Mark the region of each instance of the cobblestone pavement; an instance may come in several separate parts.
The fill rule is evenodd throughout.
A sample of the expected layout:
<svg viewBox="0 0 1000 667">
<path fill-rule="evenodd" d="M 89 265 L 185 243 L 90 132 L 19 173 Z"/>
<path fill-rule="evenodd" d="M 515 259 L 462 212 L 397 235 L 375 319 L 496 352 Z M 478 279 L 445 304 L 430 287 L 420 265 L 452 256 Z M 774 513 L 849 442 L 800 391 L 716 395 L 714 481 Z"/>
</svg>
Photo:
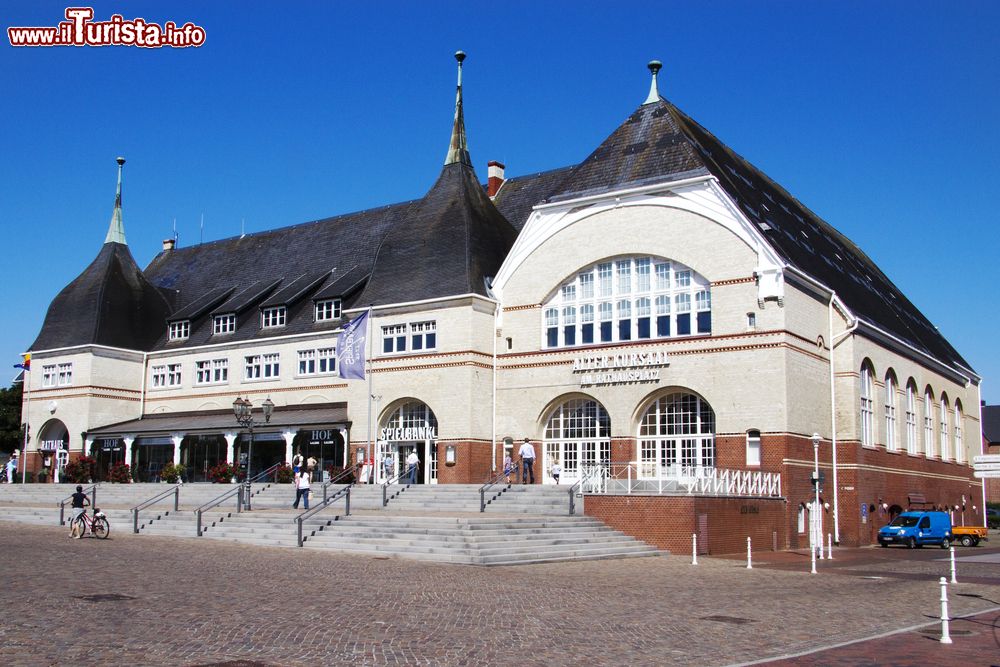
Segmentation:
<svg viewBox="0 0 1000 667">
<path fill-rule="evenodd" d="M 0 523 L 0 647 L 5 665 L 291 665 L 581 665 L 727 665 L 777 658 L 932 623 L 940 610 L 937 577 L 949 572 L 939 550 L 853 550 L 832 562 L 824 561 L 814 577 L 799 554 L 773 554 L 757 560 L 752 571 L 737 559 L 700 558 L 697 568 L 682 556 L 493 568 L 448 565 L 231 544 L 207 539 L 134 536 L 115 526 L 110 540 L 69 540 L 63 528 Z M 988 642 L 997 651 L 959 664 L 988 666 L 1000 653 L 989 628 L 1000 610 L 1000 562 L 962 563 L 950 596 L 953 617 L 980 613 L 983 620 L 974 635 L 957 635 L 951 648 L 924 638 L 935 664 L 952 661 L 944 650 Z"/>
</svg>

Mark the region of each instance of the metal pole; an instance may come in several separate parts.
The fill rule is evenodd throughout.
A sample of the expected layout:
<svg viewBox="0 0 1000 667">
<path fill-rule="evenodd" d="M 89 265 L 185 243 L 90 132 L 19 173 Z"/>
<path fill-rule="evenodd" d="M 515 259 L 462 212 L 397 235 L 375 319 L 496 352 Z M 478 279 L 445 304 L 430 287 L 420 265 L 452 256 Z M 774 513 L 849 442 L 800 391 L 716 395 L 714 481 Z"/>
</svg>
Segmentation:
<svg viewBox="0 0 1000 667">
<path fill-rule="evenodd" d="M 18 463 L 21 467 L 22 477 L 22 484 L 26 484 L 27 449 L 30 442 L 30 370 L 25 369 L 24 374 L 24 386 L 27 388 L 25 393 L 24 438 L 24 443 L 20 454 Z"/>
<path fill-rule="evenodd" d="M 254 440 L 254 422 L 251 414 L 248 421 L 249 439 L 246 476 L 245 485 L 245 498 L 244 502 L 246 511 L 252 511 L 251 497 L 252 493 L 251 488 L 251 473 L 252 451 Z M 252 405 L 249 409 L 252 411 Z"/>
<path fill-rule="evenodd" d="M 138 509 L 133 509 L 133 530 L 136 535 L 139 531 L 138 524 Z"/>
<path fill-rule="evenodd" d="M 698 565 L 697 556 L 697 534 L 693 532 L 692 537 L 692 565 Z"/>
<path fill-rule="evenodd" d="M 176 513 L 179 509 L 179 491 L 180 485 L 175 486 L 174 501 L 174 510 Z"/>
<path fill-rule="evenodd" d="M 749 535 L 747 538 L 747 564 L 746 569 L 752 569 L 752 557 L 751 538 Z"/>
<path fill-rule="evenodd" d="M 950 637 L 948 611 L 947 582 L 946 577 L 940 577 L 940 587 L 941 595 L 940 599 L 941 605 L 941 632 L 940 643 L 949 644 L 954 643 Z"/>
<path fill-rule="evenodd" d="M 816 552 L 814 547 L 810 544 L 811 564 L 811 574 L 817 574 L 816 563 Z"/>
<path fill-rule="evenodd" d="M 350 516 L 350 502 L 351 490 L 349 486 L 346 490 L 345 507 L 345 516 Z"/>
<path fill-rule="evenodd" d="M 196 533 L 198 537 L 202 536 L 202 512 L 199 508 L 196 512 Z"/>
<path fill-rule="evenodd" d="M 955 547 L 950 547 L 950 557 L 951 579 L 951 583 L 958 584 L 956 572 Z"/>
<path fill-rule="evenodd" d="M 815 496 L 815 508 L 814 510 L 816 515 L 814 523 L 813 540 L 812 548 L 814 552 L 818 546 L 822 554 L 822 516 L 819 499 L 819 475 L 818 458 L 819 440 L 813 440 L 814 452 L 814 468 L 815 482 L 814 486 Z"/>
<path fill-rule="evenodd" d="M 832 561 L 832 549 L 833 539 L 832 534 L 828 533 L 827 538 L 828 547 L 827 552 L 827 559 Z"/>
</svg>

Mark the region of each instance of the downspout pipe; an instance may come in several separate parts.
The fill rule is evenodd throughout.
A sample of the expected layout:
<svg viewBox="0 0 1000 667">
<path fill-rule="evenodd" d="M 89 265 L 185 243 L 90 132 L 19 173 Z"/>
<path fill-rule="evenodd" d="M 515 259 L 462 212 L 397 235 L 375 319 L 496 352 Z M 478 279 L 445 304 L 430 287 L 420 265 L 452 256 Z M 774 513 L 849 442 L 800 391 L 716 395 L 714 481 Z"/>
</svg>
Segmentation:
<svg viewBox="0 0 1000 667">
<path fill-rule="evenodd" d="M 499 308 L 499 301 L 497 301 L 494 308 L 494 312 L 492 374 L 492 408 L 491 431 L 491 471 L 495 474 L 497 471 L 497 450 L 496 446 L 497 440 L 496 422 L 497 406 L 497 340 Z"/>
<path fill-rule="evenodd" d="M 142 420 L 145 410 L 146 385 L 148 366 L 148 352 L 143 352 L 143 364 L 142 379 L 140 395 L 140 407 L 138 419 Z"/>
<path fill-rule="evenodd" d="M 836 345 L 839 339 L 844 339 L 857 329 L 859 322 L 858 318 L 853 318 L 852 324 L 844 331 L 834 336 L 833 328 L 835 304 L 839 304 L 840 311 L 850 319 L 851 317 L 846 307 L 840 300 L 835 291 L 831 291 L 828 311 L 830 370 L 831 426 L 832 460 L 832 474 L 834 509 L 834 540 L 838 547 L 840 543 L 839 524 L 839 501 L 837 439 L 835 362 L 834 357 Z"/>
</svg>

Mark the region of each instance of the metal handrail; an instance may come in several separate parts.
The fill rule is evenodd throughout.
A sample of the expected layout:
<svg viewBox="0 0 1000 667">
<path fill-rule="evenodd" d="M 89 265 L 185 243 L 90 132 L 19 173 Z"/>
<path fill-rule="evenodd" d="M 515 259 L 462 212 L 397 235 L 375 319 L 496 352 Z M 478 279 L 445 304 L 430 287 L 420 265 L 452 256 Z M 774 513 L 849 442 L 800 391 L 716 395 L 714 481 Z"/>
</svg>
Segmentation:
<svg viewBox="0 0 1000 667">
<path fill-rule="evenodd" d="M 243 485 L 239 484 L 224 493 L 194 510 L 196 516 L 197 536 L 202 536 L 202 516 L 205 511 L 220 505 L 226 500 L 235 494 L 236 498 L 236 510 L 238 514 L 242 511 L 243 499 Z"/>
<path fill-rule="evenodd" d="M 507 482 L 504 488 L 498 492 L 487 502 L 485 498 L 486 491 L 499 483 L 501 478 L 505 478 L 509 475 L 505 472 L 501 472 L 485 484 L 479 488 L 480 500 L 480 512 L 485 512 L 486 505 L 499 497 L 503 493 L 511 488 L 512 483 Z M 519 464 L 514 463 L 510 474 L 516 477 L 519 469 Z"/>
<path fill-rule="evenodd" d="M 139 533 L 138 521 L 139 511 L 148 507 L 166 498 L 172 493 L 174 496 L 174 511 L 179 510 L 179 490 L 181 485 L 177 484 L 171 488 L 164 491 L 130 509 L 133 515 L 133 532 L 137 534 Z"/>
<path fill-rule="evenodd" d="M 324 503 L 328 497 L 328 489 L 331 485 L 343 483 L 343 479 L 354 474 L 354 470 L 351 468 L 347 468 L 327 482 L 322 485 L 323 497 Z M 356 478 L 355 481 L 350 482 L 348 486 L 353 486 L 356 482 Z"/>
<path fill-rule="evenodd" d="M 405 476 L 409 476 L 409 471 L 397 474 L 394 478 L 385 481 L 382 485 L 382 493 L 383 499 L 382 506 L 386 507 L 390 499 L 387 492 L 389 486 L 394 483 L 401 483 L 400 480 Z M 412 484 L 406 483 L 404 487 L 400 492 L 407 489 Z"/>
<path fill-rule="evenodd" d="M 348 485 L 330 497 L 326 497 L 315 507 L 307 510 L 300 514 L 294 519 L 297 523 L 297 534 L 298 546 L 302 547 L 304 542 L 303 535 L 303 525 L 304 521 L 326 508 L 333 503 L 343 497 L 345 498 L 345 516 L 350 516 L 350 500 L 351 486 Z"/>
<path fill-rule="evenodd" d="M 575 499 L 578 491 L 582 497 L 583 484 L 603 470 L 611 463 L 605 461 L 603 464 L 594 466 L 585 472 L 567 491 L 569 499 L 569 515 L 575 515 Z"/>
<path fill-rule="evenodd" d="M 260 481 L 272 473 L 276 472 L 280 468 L 286 464 L 283 461 L 282 463 L 278 463 L 271 466 L 265 470 L 260 472 L 249 480 L 250 483 L 254 483 Z M 243 480 L 241 483 L 246 484 L 248 480 Z M 275 480 L 276 482 L 276 475 Z"/>
<path fill-rule="evenodd" d="M 59 501 L 60 513 L 59 525 L 65 525 L 64 511 L 66 502 L 72 499 L 73 495 L 71 495 Z M 94 483 L 84 489 L 83 493 L 87 494 L 88 490 L 93 492 L 91 499 L 91 506 L 96 506 L 96 496 L 97 488 L 99 483 Z"/>
</svg>

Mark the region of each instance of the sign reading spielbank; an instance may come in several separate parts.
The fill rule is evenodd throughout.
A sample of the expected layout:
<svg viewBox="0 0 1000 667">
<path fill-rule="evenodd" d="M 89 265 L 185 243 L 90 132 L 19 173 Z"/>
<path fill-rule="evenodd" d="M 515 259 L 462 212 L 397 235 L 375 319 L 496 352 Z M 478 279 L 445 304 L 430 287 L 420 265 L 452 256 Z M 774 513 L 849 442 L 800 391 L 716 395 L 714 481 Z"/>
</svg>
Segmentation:
<svg viewBox="0 0 1000 667">
<path fill-rule="evenodd" d="M 653 351 L 651 352 L 640 352 L 593 355 L 574 359 L 573 372 L 579 375 L 580 386 L 597 385 L 620 384 L 639 382 L 659 382 L 661 369 L 669 365 L 668 357 L 665 352 Z"/>
</svg>

